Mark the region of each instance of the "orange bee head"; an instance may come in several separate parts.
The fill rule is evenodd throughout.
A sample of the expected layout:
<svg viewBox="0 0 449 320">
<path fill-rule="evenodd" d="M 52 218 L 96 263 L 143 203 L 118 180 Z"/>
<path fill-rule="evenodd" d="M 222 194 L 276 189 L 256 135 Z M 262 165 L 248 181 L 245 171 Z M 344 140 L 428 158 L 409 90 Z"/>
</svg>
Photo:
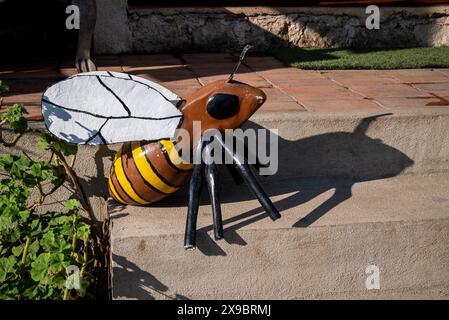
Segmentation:
<svg viewBox="0 0 449 320">
<path fill-rule="evenodd" d="M 263 91 L 247 84 L 232 80 L 230 81 L 219 80 L 202 87 L 187 98 L 187 102 L 181 110 L 184 115 L 184 122 L 201 121 L 202 133 L 208 129 L 216 129 L 223 131 L 226 129 L 234 129 L 240 127 L 245 121 L 249 119 L 266 100 L 266 96 Z"/>
<path fill-rule="evenodd" d="M 211 83 L 203 87 L 186 97 L 186 102 L 181 108 L 184 118 L 182 127 L 191 133 L 193 121 L 198 121 L 201 125 L 201 134 L 210 129 L 217 129 L 223 132 L 225 129 L 234 129 L 239 127 L 252 116 L 252 114 L 266 101 L 266 96 L 263 91 L 247 84 L 233 80 L 235 74 L 250 46 L 246 46 L 242 52 L 238 63 L 227 80 L 219 80 Z"/>
</svg>

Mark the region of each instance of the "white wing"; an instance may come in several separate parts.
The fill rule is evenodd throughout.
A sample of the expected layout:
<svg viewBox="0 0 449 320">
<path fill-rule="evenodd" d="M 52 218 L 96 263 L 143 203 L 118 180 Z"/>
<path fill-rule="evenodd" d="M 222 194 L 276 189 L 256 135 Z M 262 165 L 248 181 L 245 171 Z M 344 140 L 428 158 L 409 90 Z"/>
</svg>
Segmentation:
<svg viewBox="0 0 449 320">
<path fill-rule="evenodd" d="M 81 73 L 59 82 L 47 89 L 42 96 L 42 111 L 46 125 L 49 131 L 59 138 L 72 143 L 85 144 L 105 144 L 139 140 L 155 140 L 172 138 L 182 119 L 182 114 L 175 106 L 182 100 L 177 95 L 160 85 L 148 80 L 123 73 L 98 71 L 94 72 Z"/>
</svg>

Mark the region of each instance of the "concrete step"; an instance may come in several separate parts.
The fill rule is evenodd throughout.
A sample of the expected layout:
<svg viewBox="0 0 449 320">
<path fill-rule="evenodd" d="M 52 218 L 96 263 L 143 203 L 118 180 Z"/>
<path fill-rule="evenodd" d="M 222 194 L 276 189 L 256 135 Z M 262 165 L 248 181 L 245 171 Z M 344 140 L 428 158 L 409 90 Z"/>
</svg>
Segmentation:
<svg viewBox="0 0 449 320">
<path fill-rule="evenodd" d="M 223 177 L 223 209 L 227 239 L 216 243 L 211 237 L 211 212 L 206 195 L 200 211 L 198 249 L 194 252 L 184 252 L 183 241 L 187 196 L 184 190 L 151 207 L 139 208 L 110 204 L 107 210 L 112 219 L 112 245 L 114 298 L 255 298 L 402 297 L 448 297 L 448 238 L 449 112 L 445 109 L 432 108 L 427 110 L 397 110 L 387 115 L 377 112 L 332 113 L 316 112 L 268 112 L 255 114 L 246 127 L 277 129 L 279 138 L 279 170 L 275 176 L 260 179 L 284 217 L 273 223 L 264 216 L 258 204 L 243 186 L 235 187 L 225 171 Z M 107 195 L 107 176 L 117 145 L 99 147 L 81 146 L 76 168 L 97 215 L 101 217 Z M 365 290 L 365 267 L 370 264 L 379 266 L 381 273 L 381 290 Z M 33 135 L 17 144 L 14 153 L 24 151 L 35 159 L 47 159 L 35 147 L 38 137 Z M 49 199 L 48 210 L 57 209 L 57 199 L 71 195 L 63 190 L 53 199 Z M 10 152 L 10 149 L 0 148 L 0 153 Z M 11 139 L 10 135 L 4 131 L 4 138 Z"/>
<path fill-rule="evenodd" d="M 213 241 L 211 209 L 206 196 L 199 210 L 197 251 L 184 251 L 183 244 L 186 209 L 186 195 L 185 190 L 153 207 L 119 207 L 114 203 L 108 203 L 111 222 L 114 299 L 215 299 L 382 298 L 449 298 L 449 208 L 449 173 L 423 175 L 404 175 L 383 179 L 370 179 L 300 178 L 261 180 L 264 186 L 277 207 L 281 210 L 283 217 L 274 222 L 269 219 L 244 186 L 235 186 L 225 181 L 222 190 L 225 240 Z M 368 276 L 365 272 L 368 265 L 376 265 L 380 271 L 380 290 L 366 290 L 365 283 Z"/>
</svg>

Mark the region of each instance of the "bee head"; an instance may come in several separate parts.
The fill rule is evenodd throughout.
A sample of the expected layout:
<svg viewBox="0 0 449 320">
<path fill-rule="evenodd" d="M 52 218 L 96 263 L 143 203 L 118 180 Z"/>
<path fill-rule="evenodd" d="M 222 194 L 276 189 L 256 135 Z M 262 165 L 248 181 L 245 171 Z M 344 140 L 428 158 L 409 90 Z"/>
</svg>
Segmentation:
<svg viewBox="0 0 449 320">
<path fill-rule="evenodd" d="M 223 131 L 226 129 L 234 129 L 239 127 L 252 116 L 252 114 L 266 101 L 266 96 L 263 91 L 247 84 L 232 80 L 220 80 L 211 83 L 201 88 L 186 98 L 186 103 L 181 109 L 184 115 L 184 122 L 201 121 L 202 132 L 208 129 L 216 129 Z"/>
<path fill-rule="evenodd" d="M 241 82 L 235 81 L 234 77 L 239 67 L 243 61 L 246 53 L 252 46 L 246 45 L 241 53 L 237 64 L 227 80 L 219 80 L 204 86 L 190 95 L 186 97 L 186 102 L 180 109 L 184 115 L 184 119 L 182 127 L 192 133 L 192 125 L 195 120 L 201 122 L 201 134 L 210 129 L 217 129 L 223 132 L 227 129 L 234 129 L 238 128 L 251 117 L 254 112 L 266 101 L 266 94 L 261 90 Z"/>
</svg>

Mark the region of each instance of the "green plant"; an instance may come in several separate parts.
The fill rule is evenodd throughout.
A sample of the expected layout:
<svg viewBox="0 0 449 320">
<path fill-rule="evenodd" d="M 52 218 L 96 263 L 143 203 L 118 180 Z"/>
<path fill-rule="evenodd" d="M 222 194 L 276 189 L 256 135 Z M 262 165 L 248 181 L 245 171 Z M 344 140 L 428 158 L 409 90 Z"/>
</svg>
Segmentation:
<svg viewBox="0 0 449 320">
<path fill-rule="evenodd" d="M 0 94 L 3 93 L 7 92 L 9 91 L 9 87 L 0 80 Z"/>
<path fill-rule="evenodd" d="M 101 231 L 80 185 L 73 167 L 76 158 L 77 146 L 58 140 L 48 133 L 29 129 L 24 116 L 25 108 L 20 104 L 16 104 L 7 111 L 0 114 L 0 143 L 7 147 L 13 147 L 24 134 L 30 131 L 37 131 L 41 135 L 37 147 L 49 153 L 49 161 L 35 161 L 26 154 L 20 155 L 9 153 L 0 156 L 0 299 L 74 299 L 89 296 L 88 290 L 95 281 L 95 269 L 102 266 L 100 241 Z M 67 182 L 71 185 L 74 191 L 74 197 L 66 201 L 65 210 L 57 211 L 45 211 L 42 207 L 47 197 L 55 192 Z M 3 125 L 8 125 L 14 136 L 7 141 L 2 137 Z M 7 87 L 0 81 L 0 91 Z M 67 157 L 72 157 L 71 164 L 67 162 Z M 74 269 L 75 273 L 66 272 Z"/>
</svg>

